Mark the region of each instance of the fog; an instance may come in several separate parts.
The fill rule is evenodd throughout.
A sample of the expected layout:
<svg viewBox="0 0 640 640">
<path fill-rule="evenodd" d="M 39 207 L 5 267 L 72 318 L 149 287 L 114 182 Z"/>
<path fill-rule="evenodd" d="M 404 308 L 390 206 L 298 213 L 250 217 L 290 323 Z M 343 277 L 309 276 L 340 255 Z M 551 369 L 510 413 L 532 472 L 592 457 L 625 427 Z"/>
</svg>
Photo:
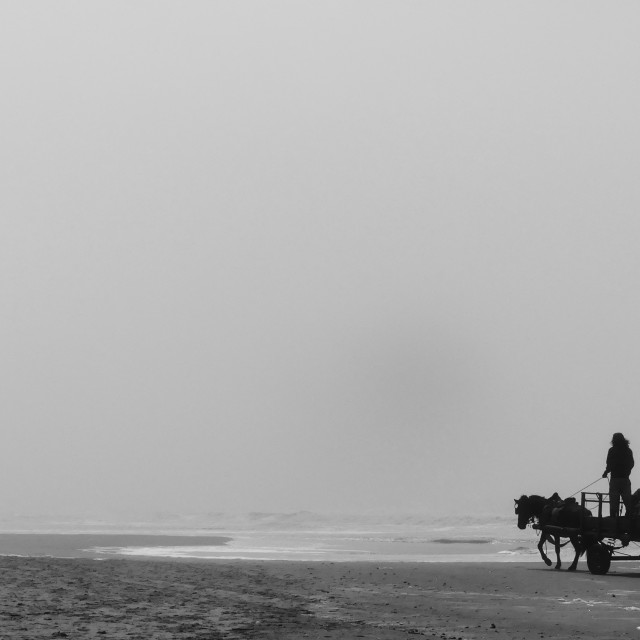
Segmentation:
<svg viewBox="0 0 640 640">
<path fill-rule="evenodd" d="M 395 2 L 391 1 L 154 2 L 13 2 L 0 8 L 1 78 L 0 294 L 2 302 L 0 512 L 28 514 L 249 511 L 510 513 L 513 498 L 525 493 L 569 495 L 600 477 L 612 432 L 622 430 L 636 447 L 640 442 L 639 145 L 640 140 L 639 5 L 632 3 Z"/>
</svg>

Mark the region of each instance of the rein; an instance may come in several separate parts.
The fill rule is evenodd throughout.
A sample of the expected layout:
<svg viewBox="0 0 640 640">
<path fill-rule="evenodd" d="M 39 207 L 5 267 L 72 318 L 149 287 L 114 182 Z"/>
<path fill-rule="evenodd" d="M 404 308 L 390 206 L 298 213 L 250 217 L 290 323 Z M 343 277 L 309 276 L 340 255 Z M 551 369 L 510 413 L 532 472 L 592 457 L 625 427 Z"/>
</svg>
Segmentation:
<svg viewBox="0 0 640 640">
<path fill-rule="evenodd" d="M 570 496 L 568 497 L 573 497 L 582 492 L 586 489 L 597 483 L 599 481 L 603 479 L 601 476 L 594 481 L 581 489 L 580 489 Z"/>
</svg>

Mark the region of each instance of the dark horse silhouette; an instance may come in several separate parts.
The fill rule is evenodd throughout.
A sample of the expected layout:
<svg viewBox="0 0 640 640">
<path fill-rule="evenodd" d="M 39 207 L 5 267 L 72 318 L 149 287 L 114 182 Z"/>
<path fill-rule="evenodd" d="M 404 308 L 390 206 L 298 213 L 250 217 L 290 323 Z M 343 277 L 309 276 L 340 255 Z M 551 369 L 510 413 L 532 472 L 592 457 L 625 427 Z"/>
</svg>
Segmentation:
<svg viewBox="0 0 640 640">
<path fill-rule="evenodd" d="M 572 571 L 576 570 L 579 558 L 584 553 L 586 546 L 579 535 L 563 534 L 559 529 L 570 528 L 578 528 L 581 523 L 581 518 L 591 517 L 591 512 L 578 504 L 574 498 L 563 500 L 555 492 L 549 499 L 538 495 L 522 496 L 515 500 L 515 512 L 518 517 L 518 529 L 525 529 L 529 523 L 537 524 L 541 532 L 540 539 L 537 547 L 544 562 L 549 566 L 553 563 L 544 552 L 544 544 L 548 541 L 554 545 L 557 560 L 555 569 L 561 569 L 560 548 L 570 542 L 575 550 L 575 558 L 567 570 Z M 550 533 L 544 530 L 547 525 L 552 525 L 559 528 L 557 533 Z M 561 544 L 561 537 L 569 537 L 568 541 Z"/>
</svg>

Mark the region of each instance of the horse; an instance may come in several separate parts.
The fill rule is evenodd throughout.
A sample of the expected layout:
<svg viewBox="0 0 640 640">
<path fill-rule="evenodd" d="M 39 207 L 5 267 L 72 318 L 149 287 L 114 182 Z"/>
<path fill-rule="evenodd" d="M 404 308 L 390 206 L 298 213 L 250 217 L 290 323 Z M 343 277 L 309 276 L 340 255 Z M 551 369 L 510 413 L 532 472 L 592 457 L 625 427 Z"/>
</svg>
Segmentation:
<svg viewBox="0 0 640 640">
<path fill-rule="evenodd" d="M 575 558 L 567 570 L 575 571 L 580 557 L 585 551 L 586 547 L 579 536 L 559 533 L 550 533 L 544 530 L 547 525 L 552 525 L 559 528 L 576 528 L 580 526 L 581 519 L 585 517 L 591 517 L 591 511 L 577 504 L 574 498 L 562 500 L 556 492 L 549 499 L 538 495 L 522 496 L 515 500 L 515 512 L 518 517 L 518 529 L 525 529 L 529 523 L 536 523 L 541 532 L 540 539 L 537 547 L 543 560 L 548 567 L 553 563 L 544 552 L 544 544 L 548 541 L 554 545 L 557 560 L 555 569 L 559 570 L 562 565 L 560 557 L 560 548 L 570 542 L 575 550 Z M 569 537 L 568 541 L 561 544 L 561 537 Z"/>
</svg>

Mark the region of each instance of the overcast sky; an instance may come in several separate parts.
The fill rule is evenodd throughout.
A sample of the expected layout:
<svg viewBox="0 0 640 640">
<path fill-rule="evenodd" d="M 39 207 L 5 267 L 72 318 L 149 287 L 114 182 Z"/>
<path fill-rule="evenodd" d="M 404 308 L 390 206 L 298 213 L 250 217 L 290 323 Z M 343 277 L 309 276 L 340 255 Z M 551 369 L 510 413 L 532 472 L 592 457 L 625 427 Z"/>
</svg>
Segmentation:
<svg viewBox="0 0 640 640">
<path fill-rule="evenodd" d="M 513 498 L 523 493 L 572 493 L 600 477 L 612 432 L 623 431 L 640 454 L 640 38 L 640 6 L 634 2 L 415 2 L 405 1 L 20 2 L 0 7 L 1 161 L 0 221 L 1 388 L 0 513 L 63 513 L 128 509 L 181 511 L 405 511 L 431 513 L 511 513 Z"/>
</svg>

